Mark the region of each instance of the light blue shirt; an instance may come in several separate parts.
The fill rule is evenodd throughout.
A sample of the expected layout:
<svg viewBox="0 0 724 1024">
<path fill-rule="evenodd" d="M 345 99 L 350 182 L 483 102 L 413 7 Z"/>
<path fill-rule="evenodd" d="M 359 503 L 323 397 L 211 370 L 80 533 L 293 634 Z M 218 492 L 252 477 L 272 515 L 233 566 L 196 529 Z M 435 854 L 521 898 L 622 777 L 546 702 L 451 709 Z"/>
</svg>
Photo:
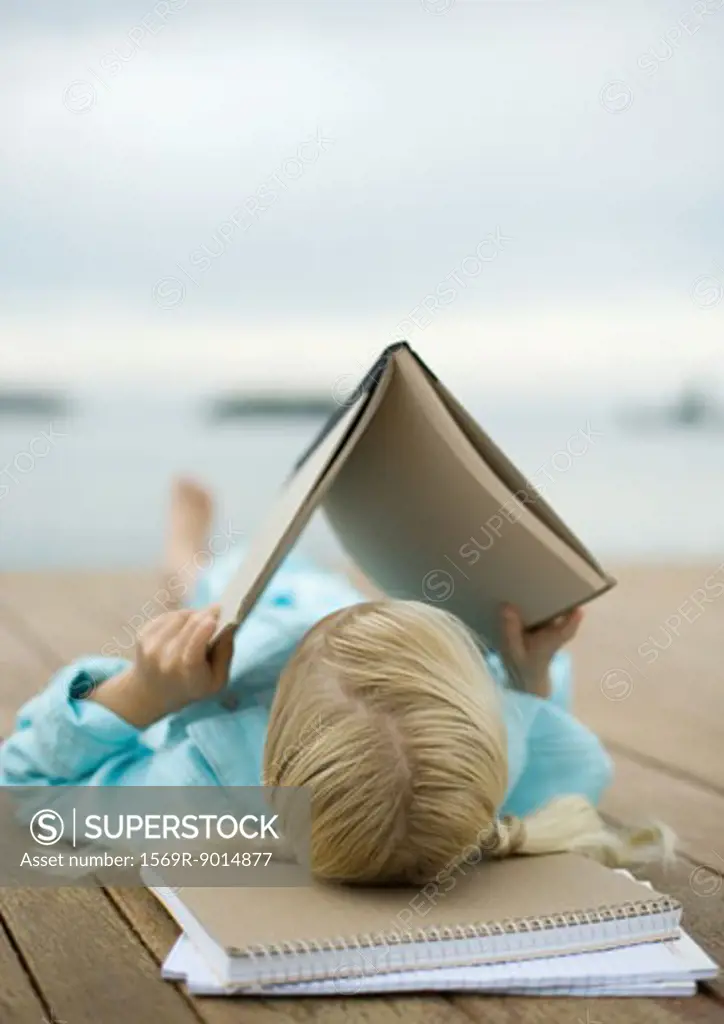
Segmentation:
<svg viewBox="0 0 724 1024">
<path fill-rule="evenodd" d="M 230 787 L 260 785 L 269 711 L 280 672 L 303 633 L 323 616 L 364 598 L 343 578 L 321 570 L 296 556 L 290 556 L 274 577 L 252 613 L 237 632 L 229 684 L 219 696 L 192 705 L 141 732 L 96 702 L 72 697 L 87 688 L 88 677 L 98 683 L 124 670 L 129 662 L 120 657 L 84 657 L 58 672 L 43 691 L 20 708 L 14 733 L 0 746 L 0 785 L 177 786 L 221 785 Z M 493 654 L 487 660 L 501 691 L 508 742 L 509 782 L 503 812 L 524 816 L 560 794 L 579 793 L 596 803 L 612 776 L 611 761 L 596 737 L 570 714 L 571 683 L 569 655 L 559 653 L 552 665 L 553 696 L 549 701 L 508 689 L 500 660 Z M 235 552 L 216 562 L 200 581 L 193 604 L 202 607 L 216 600 L 243 553 Z"/>
</svg>

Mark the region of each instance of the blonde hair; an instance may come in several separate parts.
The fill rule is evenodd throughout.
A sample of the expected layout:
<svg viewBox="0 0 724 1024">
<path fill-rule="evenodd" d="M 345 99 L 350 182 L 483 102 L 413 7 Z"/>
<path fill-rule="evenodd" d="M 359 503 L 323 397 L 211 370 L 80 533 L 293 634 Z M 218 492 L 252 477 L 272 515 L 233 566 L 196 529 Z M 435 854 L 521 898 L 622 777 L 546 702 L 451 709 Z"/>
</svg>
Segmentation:
<svg viewBox="0 0 724 1024">
<path fill-rule="evenodd" d="M 498 816 L 507 788 L 506 733 L 497 691 L 475 639 L 458 619 L 441 609 L 411 601 L 380 600 L 352 606 L 326 617 L 308 632 L 282 673 L 272 708 L 264 758 L 264 785 L 307 787 L 312 803 L 310 866 L 318 878 L 361 884 L 425 884 L 474 852 L 478 857 L 577 851 L 615 866 L 660 857 L 668 837 L 659 826 L 627 834 L 609 829 L 584 797 L 563 796 L 525 819 Z"/>
</svg>

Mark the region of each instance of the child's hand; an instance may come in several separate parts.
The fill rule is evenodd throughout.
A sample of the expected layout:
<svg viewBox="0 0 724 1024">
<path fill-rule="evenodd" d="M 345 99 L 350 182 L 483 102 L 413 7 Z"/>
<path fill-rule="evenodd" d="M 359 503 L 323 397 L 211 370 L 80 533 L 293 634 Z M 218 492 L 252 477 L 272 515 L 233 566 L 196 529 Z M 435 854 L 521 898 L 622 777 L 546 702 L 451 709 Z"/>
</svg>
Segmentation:
<svg viewBox="0 0 724 1024">
<path fill-rule="evenodd" d="M 549 668 L 551 660 L 558 650 L 575 636 L 583 617 L 581 609 L 577 609 L 566 615 L 560 616 L 548 625 L 537 629 L 527 630 L 523 627 L 521 616 L 516 608 L 507 605 L 502 608 L 502 620 L 505 657 L 518 676 L 514 683 L 527 692 L 543 697 L 550 696 Z"/>
<path fill-rule="evenodd" d="M 213 695 L 221 690 L 226 683 L 231 652 L 230 645 L 222 642 L 214 650 L 212 658 L 208 658 L 208 645 L 216 629 L 219 613 L 218 606 L 199 611 L 181 610 L 168 612 L 151 621 L 140 634 L 135 653 L 135 675 L 149 692 L 165 698 L 170 710 L 178 710 L 190 703 Z"/>
<path fill-rule="evenodd" d="M 100 686 L 91 697 L 142 729 L 166 715 L 180 710 L 191 703 L 218 693 L 226 684 L 233 648 L 234 632 L 231 628 L 220 636 L 210 657 L 207 647 L 217 627 L 219 608 L 211 608 L 200 611 L 179 610 L 168 612 L 151 621 L 141 632 L 136 646 L 134 667 Z"/>
</svg>

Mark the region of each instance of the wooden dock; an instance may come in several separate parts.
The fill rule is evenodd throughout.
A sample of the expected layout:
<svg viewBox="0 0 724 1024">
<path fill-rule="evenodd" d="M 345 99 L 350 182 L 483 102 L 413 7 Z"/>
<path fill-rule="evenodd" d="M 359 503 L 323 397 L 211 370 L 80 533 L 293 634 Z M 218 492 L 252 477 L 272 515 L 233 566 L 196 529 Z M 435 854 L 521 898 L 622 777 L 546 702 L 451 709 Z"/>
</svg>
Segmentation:
<svg viewBox="0 0 724 1024">
<path fill-rule="evenodd" d="M 620 571 L 620 586 L 590 609 L 576 650 L 577 710 L 581 717 L 599 731 L 617 761 L 617 776 L 604 808 L 619 821 L 658 817 L 672 826 L 682 839 L 682 856 L 674 870 L 648 872 L 652 883 L 683 901 L 686 929 L 724 965 L 724 680 L 722 674 L 724 603 L 709 580 L 716 565 Z M 469 1024 L 477 1021 L 492 1024 L 673 1024 L 677 1021 L 715 1022 L 724 1020 L 724 981 L 709 983 L 693 999 L 532 999 L 462 996 L 376 997 L 316 1000 L 218 1000 L 189 998 L 181 986 L 160 981 L 159 965 L 177 935 L 176 925 L 144 889 L 0 889 L 0 1024 L 242 1024 L 301 1024 L 312 1020 L 331 1024 Z M 10 733 L 16 709 L 46 682 L 52 671 L 83 653 L 97 653 L 145 606 L 159 586 L 151 574 L 25 574 L 0 575 L 0 736 Z"/>
</svg>

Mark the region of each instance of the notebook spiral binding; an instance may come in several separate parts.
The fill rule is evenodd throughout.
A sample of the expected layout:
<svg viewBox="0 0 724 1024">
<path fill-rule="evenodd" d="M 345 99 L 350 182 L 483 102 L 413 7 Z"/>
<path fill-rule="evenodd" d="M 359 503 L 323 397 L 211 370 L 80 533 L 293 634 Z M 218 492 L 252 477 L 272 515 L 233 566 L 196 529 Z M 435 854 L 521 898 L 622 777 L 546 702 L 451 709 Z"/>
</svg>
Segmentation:
<svg viewBox="0 0 724 1024">
<path fill-rule="evenodd" d="M 325 940 L 296 940 L 279 944 L 252 946 L 244 950 L 235 950 L 236 955 L 250 959 L 317 953 L 359 950 L 411 943 L 432 943 L 454 939 L 494 938 L 505 935 L 546 931 L 557 928 L 596 924 L 680 911 L 682 904 L 666 895 L 656 899 L 624 904 L 618 907 L 602 907 L 547 917 L 508 919 L 491 924 L 480 923 L 473 925 L 423 929 L 408 931 L 371 933 Z"/>
</svg>

